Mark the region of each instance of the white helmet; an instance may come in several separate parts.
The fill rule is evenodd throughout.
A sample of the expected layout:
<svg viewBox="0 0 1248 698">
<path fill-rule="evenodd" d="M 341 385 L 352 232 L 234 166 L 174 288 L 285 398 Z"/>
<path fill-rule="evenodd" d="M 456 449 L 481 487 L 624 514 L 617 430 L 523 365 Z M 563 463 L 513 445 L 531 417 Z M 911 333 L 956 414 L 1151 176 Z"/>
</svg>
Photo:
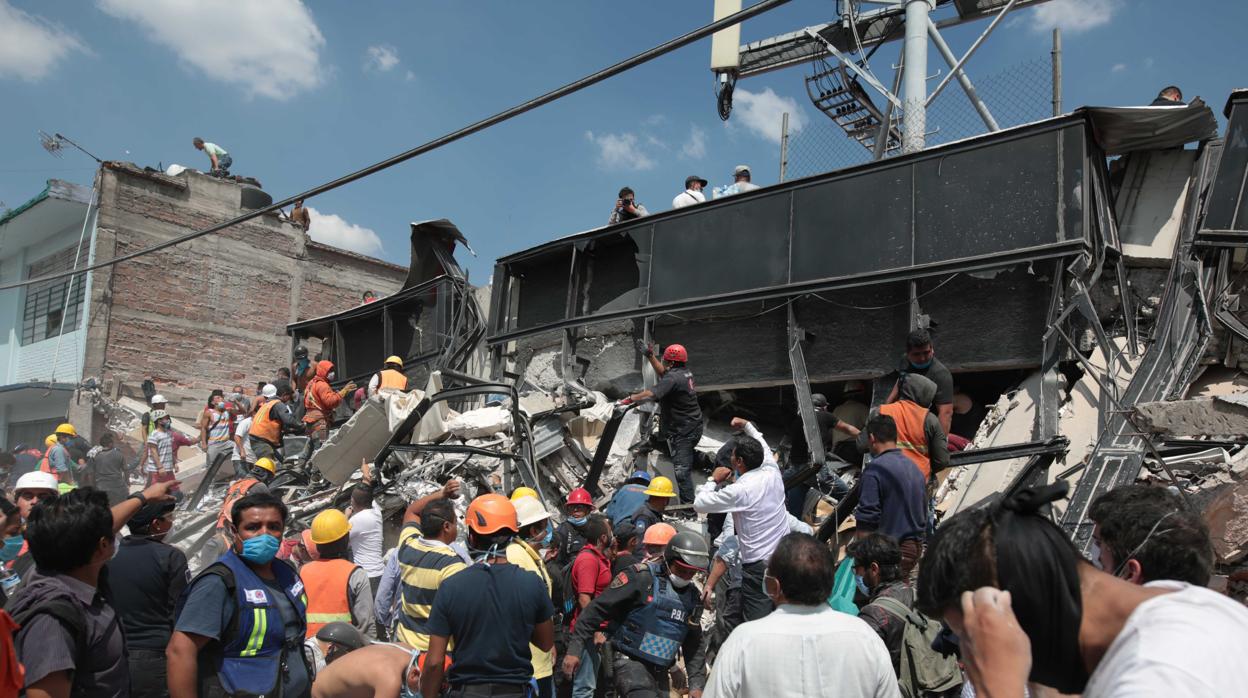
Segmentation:
<svg viewBox="0 0 1248 698">
<path fill-rule="evenodd" d="M 168 403 L 167 399 L 161 394 L 154 394 L 150 400 L 150 404 L 154 405 L 161 403 Z"/>
<path fill-rule="evenodd" d="M 14 487 L 14 493 L 26 490 L 49 490 L 53 492 L 58 492 L 58 481 L 52 474 L 40 471 L 34 471 L 26 473 L 19 477 Z"/>
<path fill-rule="evenodd" d="M 270 383 L 265 385 L 262 390 L 262 396 L 266 398 L 272 399 L 277 397 L 277 389 L 275 385 Z"/>
</svg>

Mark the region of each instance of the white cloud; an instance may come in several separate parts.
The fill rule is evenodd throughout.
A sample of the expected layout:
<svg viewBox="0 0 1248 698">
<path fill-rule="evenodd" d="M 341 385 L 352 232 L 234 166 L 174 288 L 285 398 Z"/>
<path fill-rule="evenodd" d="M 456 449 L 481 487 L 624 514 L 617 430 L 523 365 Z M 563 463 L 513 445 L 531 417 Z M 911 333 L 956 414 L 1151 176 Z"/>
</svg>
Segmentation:
<svg viewBox="0 0 1248 698">
<path fill-rule="evenodd" d="M 194 2 L 187 0 L 96 0 L 100 9 L 116 18 L 133 22 L 141 27 L 154 42 L 169 49 L 185 64 L 220 82 L 242 87 L 248 94 L 283 100 L 320 85 L 325 77 L 319 56 L 325 40 L 307 7 L 299 0 L 216 0 L 212 2 Z"/>
<path fill-rule="evenodd" d="M 1111 68 L 1111 73 L 1115 73 L 1115 74 L 1124 72 L 1127 68 L 1127 65 L 1124 63 L 1115 63 Z"/>
<path fill-rule="evenodd" d="M 397 66 L 400 62 L 397 50 L 395 47 L 388 45 L 375 45 L 368 47 L 366 54 L 365 68 L 386 72 Z"/>
<path fill-rule="evenodd" d="M 417 76 L 412 70 L 408 70 L 405 76 L 405 80 L 410 82 L 416 80 Z"/>
<path fill-rule="evenodd" d="M 0 0 L 0 78 L 19 78 L 26 81 L 33 82 L 43 79 L 63 60 L 73 51 L 87 52 L 86 48 L 76 36 L 39 16 L 30 14 L 11 6 L 7 0 Z"/>
<path fill-rule="evenodd" d="M 689 137 L 682 146 L 681 155 L 690 159 L 701 159 L 705 157 L 706 153 L 706 134 L 704 130 L 696 125 L 691 125 L 691 129 Z"/>
<path fill-rule="evenodd" d="M 789 113 L 789 131 L 791 136 L 801 131 L 806 123 L 806 117 L 794 98 L 778 96 L 770 87 L 759 93 L 754 93 L 738 87 L 733 94 L 734 109 L 728 125 L 737 122 L 759 137 L 777 144 L 781 141 L 783 112 Z"/>
<path fill-rule="evenodd" d="M 367 255 L 378 256 L 382 251 L 382 244 L 378 235 L 371 229 L 349 223 L 336 214 L 323 214 L 313 207 L 307 206 L 310 216 L 309 236 L 318 242 Z"/>
<path fill-rule="evenodd" d="M 666 116 L 662 114 L 654 114 L 647 117 L 643 122 L 644 125 L 649 126 L 657 126 L 663 124 L 666 120 Z"/>
<path fill-rule="evenodd" d="M 1053 0 L 1036 6 L 1032 11 L 1032 29 L 1041 32 L 1049 31 L 1059 27 L 1065 32 L 1075 33 L 1087 31 L 1109 23 L 1121 4 L 1121 0 Z"/>
<path fill-rule="evenodd" d="M 636 171 L 653 169 L 656 164 L 639 146 L 637 134 L 629 133 L 596 135 L 591 131 L 587 131 L 585 135 L 588 140 L 599 148 L 598 162 L 603 169 Z"/>
</svg>

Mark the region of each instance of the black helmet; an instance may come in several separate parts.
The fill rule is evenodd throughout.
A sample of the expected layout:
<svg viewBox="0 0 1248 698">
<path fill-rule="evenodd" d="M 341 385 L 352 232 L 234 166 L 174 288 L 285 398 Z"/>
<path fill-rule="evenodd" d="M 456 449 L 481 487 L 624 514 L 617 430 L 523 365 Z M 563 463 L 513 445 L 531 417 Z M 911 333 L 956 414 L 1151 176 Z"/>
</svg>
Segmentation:
<svg viewBox="0 0 1248 698">
<path fill-rule="evenodd" d="M 306 358 L 308 355 L 308 349 L 304 346 L 301 345 L 296 347 L 293 355 L 297 358 Z"/>
<path fill-rule="evenodd" d="M 671 538 L 667 545 L 665 552 L 665 557 L 668 563 L 675 561 L 696 569 L 707 569 L 710 562 L 710 555 L 708 545 L 703 537 L 690 531 L 681 531 Z"/>
<path fill-rule="evenodd" d="M 829 403 L 825 395 L 818 393 L 811 393 L 811 402 L 815 409 L 826 409 Z"/>
<path fill-rule="evenodd" d="M 338 621 L 327 624 L 316 633 L 316 638 L 331 645 L 327 657 L 327 662 L 332 660 L 348 652 L 367 646 L 368 642 L 360 631 L 347 622 Z"/>
</svg>

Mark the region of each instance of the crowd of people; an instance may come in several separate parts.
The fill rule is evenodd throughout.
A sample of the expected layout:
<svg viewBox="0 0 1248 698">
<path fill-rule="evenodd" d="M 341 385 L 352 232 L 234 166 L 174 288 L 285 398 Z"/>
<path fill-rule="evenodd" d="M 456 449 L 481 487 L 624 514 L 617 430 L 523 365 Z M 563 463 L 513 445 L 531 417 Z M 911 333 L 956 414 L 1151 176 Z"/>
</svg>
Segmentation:
<svg viewBox="0 0 1248 698">
<path fill-rule="evenodd" d="M 146 487 L 131 495 L 127 466 L 110 434 L 89 449 L 70 424 L 60 425 L 42 450 L 22 448 L 0 460 L 11 476 L 19 455 L 25 462 L 1 501 L 0 695 L 71 696 L 315 695 L 320 696 L 667 696 L 673 689 L 691 696 L 1017 696 L 1046 694 L 1236 696 L 1235 655 L 1248 639 L 1248 609 L 1207 588 L 1215 561 L 1203 518 L 1169 488 L 1140 484 L 1114 489 L 1091 503 L 1092 544 L 1086 557 L 1048 515 L 1048 506 L 1065 494 L 1064 484 L 1022 490 L 933 525 L 930 490 L 958 446 L 947 430 L 955 411 L 952 376 L 935 356 L 930 333 L 920 330 L 909 335 L 895 388 L 882 404 L 868 409 L 852 385 L 837 408 L 817 393 L 811 401 L 821 435 L 859 450 L 866 462 L 854 488 L 853 534 L 844 549 L 819 539 L 791 506 L 794 490 L 818 475 L 797 441 L 773 449 L 757 425 L 739 416 L 705 483 L 692 477 L 703 421 L 688 350 L 638 345 L 659 381 L 620 402 L 656 401 L 676 480 L 639 468 L 604 501 L 577 487 L 553 511 L 531 487 L 481 494 L 464 505 L 458 480 L 405 506 L 396 545 L 386 550 L 386 521 L 375 498 L 375 475 L 366 463 L 344 509 L 326 508 L 305 524 L 293 521 L 286 503 L 269 487 L 281 464 L 281 435 L 292 429 L 323 440 L 335 409 L 356 395 L 407 389 L 401 359 L 390 357 L 368 387 L 332 389 L 333 365 L 298 352 L 291 367 L 251 396 L 214 390 L 196 421 L 198 443 L 172 429 L 164 396 L 154 394 L 144 423 Z M 217 551 L 193 577 L 186 554 L 167 542 L 178 493 L 176 447 L 197 443 L 213 464 L 233 458 L 236 468 L 212 532 Z"/>
</svg>

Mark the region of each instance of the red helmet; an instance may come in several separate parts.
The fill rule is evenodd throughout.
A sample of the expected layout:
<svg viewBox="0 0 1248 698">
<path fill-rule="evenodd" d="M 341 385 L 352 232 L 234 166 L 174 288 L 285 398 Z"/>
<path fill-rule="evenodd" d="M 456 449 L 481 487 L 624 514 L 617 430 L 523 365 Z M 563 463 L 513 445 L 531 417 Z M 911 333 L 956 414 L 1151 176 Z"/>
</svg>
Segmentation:
<svg viewBox="0 0 1248 698">
<path fill-rule="evenodd" d="M 569 493 L 566 503 L 568 505 L 585 505 L 593 507 L 594 505 L 591 495 L 585 488 L 576 488 Z"/>
<path fill-rule="evenodd" d="M 688 356 L 687 351 L 683 345 L 677 344 L 670 344 L 664 351 L 662 356 L 663 360 L 684 363 L 688 361 Z"/>
</svg>

